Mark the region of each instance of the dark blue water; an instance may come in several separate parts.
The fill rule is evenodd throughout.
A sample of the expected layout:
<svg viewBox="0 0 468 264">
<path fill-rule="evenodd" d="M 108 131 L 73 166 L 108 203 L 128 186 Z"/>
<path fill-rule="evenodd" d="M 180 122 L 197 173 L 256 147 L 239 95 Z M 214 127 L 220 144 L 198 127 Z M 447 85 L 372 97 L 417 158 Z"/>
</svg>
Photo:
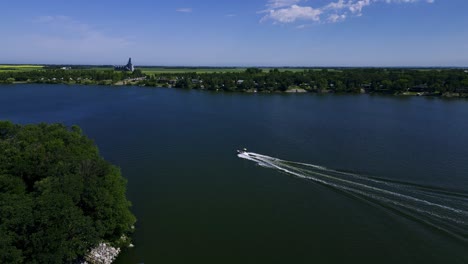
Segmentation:
<svg viewBox="0 0 468 264">
<path fill-rule="evenodd" d="M 93 139 L 106 159 L 120 167 L 128 182 L 128 195 L 138 220 L 133 249 L 124 250 L 117 262 L 124 263 L 468 263 L 468 243 L 462 239 L 429 224 L 418 217 L 369 198 L 356 196 L 341 190 L 259 166 L 250 161 L 238 158 L 234 150 L 245 147 L 254 152 L 291 161 L 310 163 L 337 170 L 420 186 L 458 197 L 463 202 L 468 199 L 468 101 L 413 97 L 390 97 L 359 95 L 264 95 L 216 93 L 156 88 L 47 85 L 0 86 L 0 119 L 21 123 L 56 122 L 80 125 L 86 134 Z"/>
</svg>

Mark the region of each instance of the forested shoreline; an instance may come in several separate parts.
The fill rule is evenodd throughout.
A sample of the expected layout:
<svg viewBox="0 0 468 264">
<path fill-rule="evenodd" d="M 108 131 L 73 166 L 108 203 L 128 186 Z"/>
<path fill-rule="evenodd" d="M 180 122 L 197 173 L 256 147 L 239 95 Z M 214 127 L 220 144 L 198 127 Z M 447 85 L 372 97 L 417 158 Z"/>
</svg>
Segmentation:
<svg viewBox="0 0 468 264">
<path fill-rule="evenodd" d="M 25 72 L 0 72 L 0 83 L 17 83 L 78 84 L 87 85 L 91 84 L 102 85 L 134 85 L 154 87 L 169 87 L 187 89 L 199 89 L 216 91 L 239 92 L 262 92 L 266 93 L 279 92 L 343 93 L 358 93 L 408 95 L 444 96 L 453 97 L 468 97 L 468 71 L 463 69 L 429 69 L 385 68 L 348 68 L 289 70 L 249 68 L 244 71 L 232 72 L 199 73 L 195 72 L 177 73 L 146 73 L 139 69 L 131 73 L 110 70 L 88 69 L 77 69 L 65 70 L 52 68 Z"/>
<path fill-rule="evenodd" d="M 129 236 L 134 229 L 135 217 L 130 211 L 130 203 L 126 197 L 126 180 L 122 177 L 119 169 L 106 161 L 100 156 L 97 148 L 91 140 L 84 136 L 80 128 L 76 126 L 69 128 L 60 124 L 17 125 L 6 121 L 0 121 L 0 263 L 74 263 L 79 260 L 93 258 L 94 248 L 105 243 L 116 248 L 130 245 Z"/>
</svg>

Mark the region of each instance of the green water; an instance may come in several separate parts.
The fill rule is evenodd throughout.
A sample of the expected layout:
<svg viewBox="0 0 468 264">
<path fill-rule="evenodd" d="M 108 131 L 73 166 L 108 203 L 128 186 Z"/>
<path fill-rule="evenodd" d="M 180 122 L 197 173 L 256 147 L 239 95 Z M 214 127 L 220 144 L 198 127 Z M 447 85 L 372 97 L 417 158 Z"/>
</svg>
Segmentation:
<svg viewBox="0 0 468 264">
<path fill-rule="evenodd" d="M 259 166 L 254 162 L 237 157 L 236 150 L 245 147 L 254 152 L 286 160 L 314 164 L 337 170 L 420 186 L 430 186 L 430 189 L 468 203 L 468 100 L 446 100 L 415 97 L 350 96 L 284 95 L 253 95 L 216 93 L 157 88 L 43 85 L 0 86 L 0 118 L 20 123 L 55 122 L 80 125 L 88 136 L 96 142 L 105 158 L 120 167 L 128 182 L 128 195 L 138 220 L 134 241 L 135 248 L 124 250 L 116 263 L 468 263 L 466 232 L 460 231 L 458 237 L 427 223 L 424 219 L 372 198 L 357 195 L 313 181 L 293 176 L 275 169 Z M 462 213 L 460 221 L 467 221 Z"/>
</svg>

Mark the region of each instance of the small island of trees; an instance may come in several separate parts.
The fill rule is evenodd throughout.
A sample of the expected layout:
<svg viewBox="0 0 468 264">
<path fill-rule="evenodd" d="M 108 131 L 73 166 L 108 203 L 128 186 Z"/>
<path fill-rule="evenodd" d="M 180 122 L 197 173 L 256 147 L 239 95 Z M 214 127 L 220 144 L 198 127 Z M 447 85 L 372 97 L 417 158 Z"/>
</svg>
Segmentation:
<svg viewBox="0 0 468 264">
<path fill-rule="evenodd" d="M 100 157 L 97 147 L 84 135 L 79 127 L 75 126 L 68 128 L 61 124 L 17 125 L 10 122 L 0 121 L 0 263 L 70 263 L 82 257 L 92 248 L 103 241 L 117 247 L 124 246 L 130 243 L 128 236 L 133 229 L 135 218 L 130 211 L 130 203 L 126 198 L 126 181 L 121 175 L 120 170 Z"/>
</svg>

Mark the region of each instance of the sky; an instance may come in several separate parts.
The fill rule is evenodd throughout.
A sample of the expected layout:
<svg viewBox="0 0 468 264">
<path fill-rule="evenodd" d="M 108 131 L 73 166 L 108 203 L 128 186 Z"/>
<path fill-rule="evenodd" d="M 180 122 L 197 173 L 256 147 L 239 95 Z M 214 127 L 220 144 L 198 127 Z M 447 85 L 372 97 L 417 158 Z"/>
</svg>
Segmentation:
<svg viewBox="0 0 468 264">
<path fill-rule="evenodd" d="M 468 67 L 468 1 L 464 0 L 190 0 L 144 0 L 136 1 L 104 0 L 16 0 L 1 4 L 0 29 L 0 64 L 79 64 L 112 65 L 125 64 L 130 56 L 136 65 L 180 66 L 357 66 L 451 66 Z"/>
</svg>

